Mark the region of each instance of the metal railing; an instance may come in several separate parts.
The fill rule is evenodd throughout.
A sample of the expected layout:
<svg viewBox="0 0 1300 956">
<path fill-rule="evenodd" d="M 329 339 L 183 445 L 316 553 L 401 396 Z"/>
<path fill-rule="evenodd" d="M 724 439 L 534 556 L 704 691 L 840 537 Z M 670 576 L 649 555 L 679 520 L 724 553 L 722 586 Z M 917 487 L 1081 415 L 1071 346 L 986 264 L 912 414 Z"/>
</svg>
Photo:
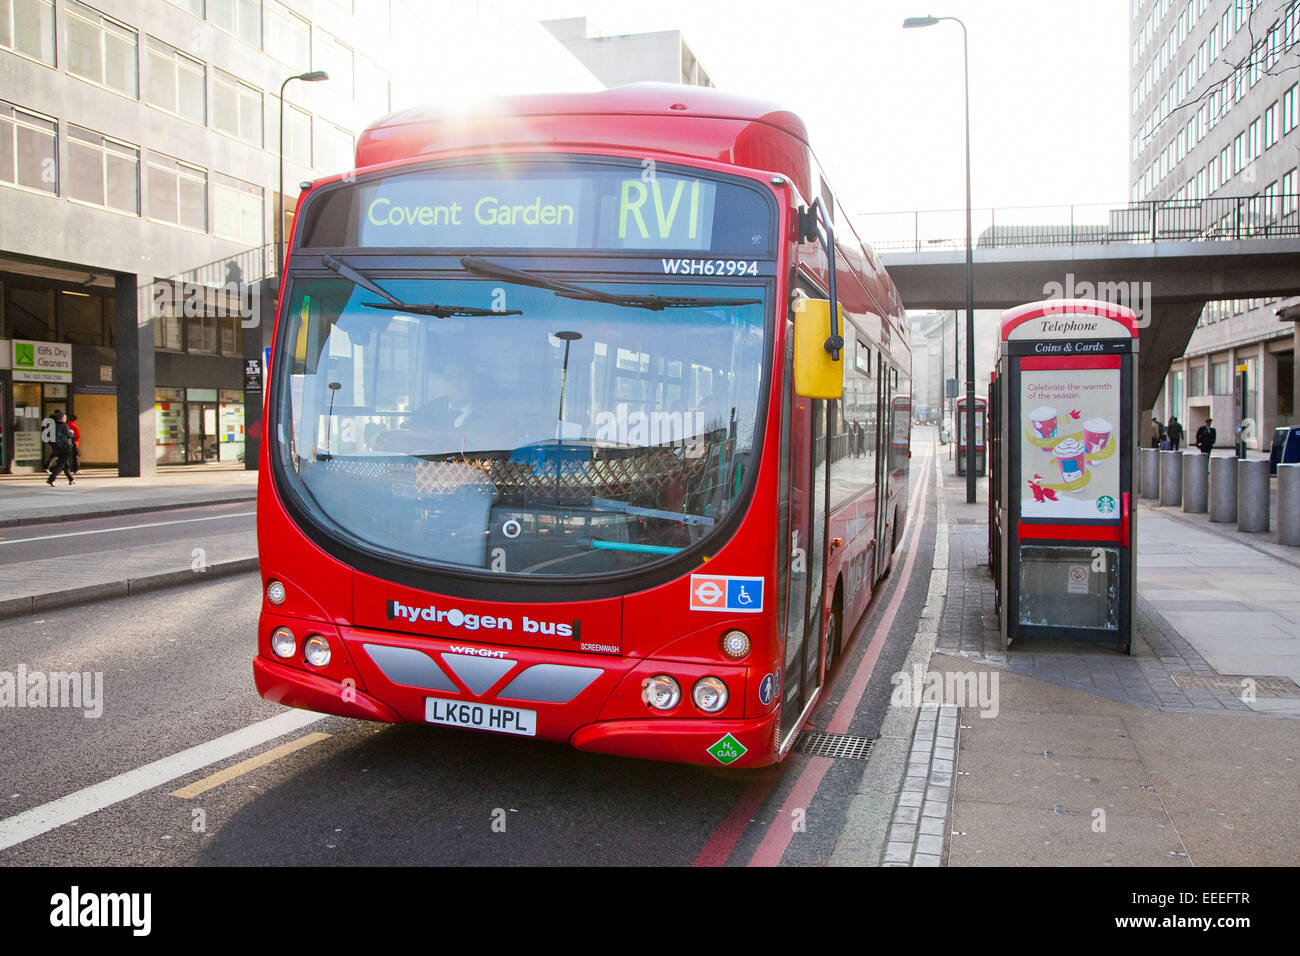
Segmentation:
<svg viewBox="0 0 1300 956">
<path fill-rule="evenodd" d="M 1105 204 L 972 209 L 972 230 L 977 248 L 995 248 L 1173 241 L 1213 241 L 1300 236 L 1300 196 L 1293 194 L 1273 194 L 1244 197 L 1225 197 L 1196 200 L 1155 200 L 1117 206 Z M 965 246 L 965 209 L 863 214 L 857 217 L 858 231 L 877 252 L 964 250 Z"/>
<path fill-rule="evenodd" d="M 207 263 L 169 277 L 172 281 L 216 288 L 227 287 L 231 282 L 237 285 L 254 283 L 277 275 L 276 244 L 271 243 L 258 247 L 253 247 L 227 257 Z"/>
</svg>

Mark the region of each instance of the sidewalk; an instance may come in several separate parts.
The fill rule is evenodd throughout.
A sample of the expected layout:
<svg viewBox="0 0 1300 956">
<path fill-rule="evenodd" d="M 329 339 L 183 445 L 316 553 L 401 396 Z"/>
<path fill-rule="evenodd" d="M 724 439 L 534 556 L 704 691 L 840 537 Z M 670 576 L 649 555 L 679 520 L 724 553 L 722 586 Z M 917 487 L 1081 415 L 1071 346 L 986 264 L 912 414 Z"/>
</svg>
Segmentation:
<svg viewBox="0 0 1300 956">
<path fill-rule="evenodd" d="M 111 469 L 85 469 L 76 476 L 76 484 L 69 486 L 62 477 L 53 487 L 47 486 L 44 474 L 0 476 L 0 528 L 74 519 L 136 513 L 202 504 L 213 504 L 256 499 L 257 472 L 244 470 L 243 463 L 236 466 L 224 464 L 162 468 L 154 477 L 120 478 Z"/>
<path fill-rule="evenodd" d="M 927 669 L 996 687 L 997 715 L 973 707 L 891 711 L 885 727 L 903 740 L 878 741 L 904 753 L 893 776 L 894 811 L 875 860 L 891 865 L 1294 865 L 1300 826 L 1300 552 L 1173 509 L 1142 506 L 1138 514 L 1138 630 L 1131 657 L 1105 645 L 1017 643 L 1008 651 L 1000 646 L 992 580 L 986 562 L 987 480 L 979 481 L 979 504 L 965 504 L 965 486 L 941 459 L 939 561 L 931 588 L 937 625 Z M 863 776 L 881 798 L 880 774 Z M 917 645 L 927 644 L 923 619 Z"/>
<path fill-rule="evenodd" d="M 153 544 L 96 551 L 91 561 L 86 554 L 41 559 L 0 566 L 0 619 L 20 617 L 57 608 L 115 598 L 257 570 L 256 539 L 251 532 L 205 534 L 194 524 L 165 545 Z M 247 511 L 254 511 L 258 473 L 245 471 L 241 463 L 237 468 L 219 465 L 176 468 L 148 478 L 119 478 L 109 470 L 83 470 L 72 487 L 61 481 L 51 489 L 42 476 L 0 476 L 0 528 L 234 502 L 247 502 Z M 57 525 L 49 529 L 51 534 L 63 533 Z"/>
</svg>

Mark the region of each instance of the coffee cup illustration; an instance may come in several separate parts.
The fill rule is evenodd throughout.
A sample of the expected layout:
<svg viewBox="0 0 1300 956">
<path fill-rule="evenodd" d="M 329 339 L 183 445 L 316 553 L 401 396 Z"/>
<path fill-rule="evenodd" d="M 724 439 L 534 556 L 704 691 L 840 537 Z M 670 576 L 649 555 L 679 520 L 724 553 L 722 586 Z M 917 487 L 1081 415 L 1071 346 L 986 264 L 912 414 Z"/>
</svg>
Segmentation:
<svg viewBox="0 0 1300 956">
<path fill-rule="evenodd" d="M 1055 446 L 1053 453 L 1060 467 L 1063 480 L 1067 483 L 1073 483 L 1083 476 L 1086 468 L 1086 449 L 1084 445 L 1075 439 L 1067 438 Z"/>
<path fill-rule="evenodd" d="M 1107 420 L 1099 418 L 1092 418 L 1083 423 L 1084 440 L 1088 453 L 1094 454 L 1106 448 L 1111 436 L 1112 426 Z"/>
<path fill-rule="evenodd" d="M 1045 406 L 1033 410 L 1030 414 L 1031 423 L 1035 433 L 1039 438 L 1046 439 L 1056 437 L 1057 429 L 1057 414 L 1053 408 Z"/>
</svg>

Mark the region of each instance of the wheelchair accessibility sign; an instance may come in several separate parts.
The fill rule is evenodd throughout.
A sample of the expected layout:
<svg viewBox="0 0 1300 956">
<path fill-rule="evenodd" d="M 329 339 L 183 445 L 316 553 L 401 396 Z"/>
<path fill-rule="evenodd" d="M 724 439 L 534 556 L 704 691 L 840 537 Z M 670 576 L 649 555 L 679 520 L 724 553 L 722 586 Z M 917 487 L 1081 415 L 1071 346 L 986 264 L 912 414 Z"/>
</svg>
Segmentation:
<svg viewBox="0 0 1300 956">
<path fill-rule="evenodd" d="M 690 609 L 700 611 L 715 611 L 733 613 L 755 613 L 763 611 L 763 578 L 698 574 L 692 574 L 690 582 Z"/>
</svg>

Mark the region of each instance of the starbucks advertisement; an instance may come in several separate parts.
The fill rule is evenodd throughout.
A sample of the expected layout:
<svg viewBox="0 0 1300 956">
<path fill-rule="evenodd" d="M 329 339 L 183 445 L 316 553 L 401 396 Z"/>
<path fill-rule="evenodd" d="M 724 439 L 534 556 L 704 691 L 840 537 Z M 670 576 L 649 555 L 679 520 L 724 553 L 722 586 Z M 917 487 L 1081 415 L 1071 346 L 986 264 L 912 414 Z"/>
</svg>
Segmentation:
<svg viewBox="0 0 1300 956">
<path fill-rule="evenodd" d="M 1119 432 L 1121 393 L 1119 367 L 1098 369 L 1023 369 L 1021 375 L 1021 473 L 1026 485 L 1022 488 L 1021 517 L 1028 519 L 1084 519 L 1119 520 L 1120 478 Z"/>
</svg>

